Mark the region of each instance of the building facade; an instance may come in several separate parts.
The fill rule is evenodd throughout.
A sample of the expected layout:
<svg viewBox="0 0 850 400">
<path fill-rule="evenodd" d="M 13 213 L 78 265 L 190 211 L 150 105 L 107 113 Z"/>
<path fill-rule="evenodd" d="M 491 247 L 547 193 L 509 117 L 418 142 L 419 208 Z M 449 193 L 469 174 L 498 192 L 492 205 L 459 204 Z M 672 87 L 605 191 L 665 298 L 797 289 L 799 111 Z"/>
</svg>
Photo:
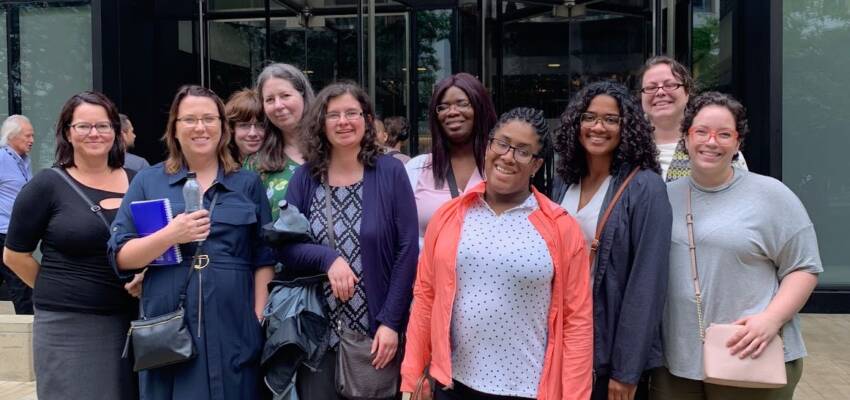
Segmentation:
<svg viewBox="0 0 850 400">
<path fill-rule="evenodd" d="M 207 85 L 224 98 L 237 88 L 250 87 L 269 60 L 296 64 L 305 71 L 317 89 L 339 78 L 357 81 L 369 90 L 380 116 L 407 115 L 414 133 L 408 147 L 412 154 L 429 151 L 426 117 L 431 88 L 440 78 L 459 71 L 477 75 L 491 91 L 499 112 L 522 105 L 540 108 L 554 121 L 574 93 L 590 80 L 617 79 L 636 89 L 636 75 L 645 59 L 656 54 L 671 55 L 691 68 L 702 90 L 719 90 L 736 95 L 748 109 L 751 131 L 743 150 L 751 170 L 780 179 L 802 199 L 815 224 L 825 269 L 809 310 L 850 312 L 850 247 L 845 228 L 850 225 L 850 178 L 842 151 L 850 146 L 850 79 L 844 70 L 850 63 L 850 0 L 201 0 L 0 0 L 0 98 L 0 118 L 18 112 L 31 118 L 38 135 L 33 153 L 34 170 L 52 164 L 54 125 L 62 103 L 72 94 L 89 88 L 103 91 L 133 120 L 138 138 L 135 152 L 155 162 L 163 158 L 160 138 L 174 91 L 184 83 Z"/>
</svg>

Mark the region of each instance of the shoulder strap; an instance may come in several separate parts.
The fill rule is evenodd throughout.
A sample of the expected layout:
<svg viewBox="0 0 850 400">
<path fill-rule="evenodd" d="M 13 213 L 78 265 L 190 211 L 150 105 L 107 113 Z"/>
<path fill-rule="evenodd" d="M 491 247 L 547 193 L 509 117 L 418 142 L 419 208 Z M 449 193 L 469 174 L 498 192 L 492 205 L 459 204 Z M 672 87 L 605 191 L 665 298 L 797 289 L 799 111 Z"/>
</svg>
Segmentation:
<svg viewBox="0 0 850 400">
<path fill-rule="evenodd" d="M 194 254 L 192 262 L 189 266 L 189 271 L 186 278 L 183 286 L 179 295 L 178 306 L 182 307 L 185 303 L 185 300 L 188 287 L 191 280 L 191 277 L 194 272 L 196 268 L 193 264 L 198 257 L 201 256 L 203 246 L 207 239 L 205 239 L 197 243 L 196 250 Z M 211 221 L 211 219 L 216 203 L 218 195 L 218 191 L 216 191 L 211 201 L 208 215 Z M 211 224 L 210 231 L 210 235 L 211 233 L 212 226 Z"/>
<path fill-rule="evenodd" d="M 331 199 L 332 193 L 328 181 L 330 179 L 326 175 L 323 182 L 325 193 L 324 200 L 325 206 L 326 228 L 328 239 L 329 244 L 331 248 L 336 249 L 335 242 L 335 237 L 333 217 Z"/>
<path fill-rule="evenodd" d="M 639 171 L 639 167 L 635 167 L 624 180 L 612 198 L 600 221 L 597 225 L 594 238 L 591 244 L 590 253 L 590 258 L 591 266 L 596 257 L 602 233 L 610 215 L 629 183 Z"/>
<path fill-rule="evenodd" d="M 50 168 L 59 175 L 84 201 L 88 206 L 90 210 L 97 215 L 109 231 L 110 225 L 104 216 L 102 212 L 102 208 L 98 205 L 94 204 L 85 193 L 81 190 L 77 184 L 73 182 L 68 174 L 64 169 L 57 167 Z"/>
<path fill-rule="evenodd" d="M 695 293 L 695 297 L 697 309 L 698 323 L 700 338 L 704 341 L 704 334 L 705 330 L 703 316 L 700 284 L 698 274 L 695 247 L 695 241 L 693 228 L 694 222 L 692 211 L 692 190 L 689 184 L 687 195 L 687 206 L 686 221 L 688 233 L 688 239 L 690 258 L 690 264 L 693 284 Z"/>
<path fill-rule="evenodd" d="M 459 192 L 455 177 L 451 163 L 451 159 L 449 161 L 447 173 L 447 182 L 451 193 L 451 197 L 454 198 L 458 197 L 460 193 Z"/>
</svg>

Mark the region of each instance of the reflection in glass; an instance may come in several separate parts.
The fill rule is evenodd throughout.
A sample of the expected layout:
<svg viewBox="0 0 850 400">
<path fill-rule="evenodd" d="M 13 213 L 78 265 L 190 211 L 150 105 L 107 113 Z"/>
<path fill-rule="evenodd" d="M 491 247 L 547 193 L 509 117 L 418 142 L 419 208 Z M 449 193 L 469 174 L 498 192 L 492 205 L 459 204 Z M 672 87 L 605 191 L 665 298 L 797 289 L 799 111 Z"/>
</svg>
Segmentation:
<svg viewBox="0 0 850 400">
<path fill-rule="evenodd" d="M 693 74 L 698 86 L 701 90 L 715 90 L 723 92 L 731 92 L 732 79 L 733 21 L 735 0 L 721 0 L 714 2 L 706 2 L 698 7 L 694 7 L 693 16 L 692 47 L 693 61 L 692 66 Z"/>
<path fill-rule="evenodd" d="M 36 139 L 31 155 L 33 171 L 50 166 L 54 159 L 54 127 L 62 105 L 73 94 L 92 88 L 92 34 L 91 7 L 87 5 L 72 7 L 52 7 L 26 6 L 21 8 L 20 15 L 21 68 L 22 96 L 22 111 L 31 121 L 36 133 Z"/>
<path fill-rule="evenodd" d="M 647 20 L 649 13 L 641 13 L 649 6 L 646 2 L 629 13 L 605 11 L 605 1 L 567 12 L 553 7 L 535 4 L 511 3 L 503 9 L 502 68 L 502 81 L 501 112 L 520 106 L 530 106 L 543 110 L 548 118 L 555 118 L 563 112 L 572 95 L 588 83 L 598 80 L 609 79 L 625 83 L 628 87 L 635 87 L 635 77 L 647 56 L 650 44 Z M 541 40 L 541 38 L 560 38 L 557 40 Z"/>
<path fill-rule="evenodd" d="M 4 119 L 9 115 L 8 104 L 8 77 L 7 65 L 8 55 L 7 42 L 5 39 L 0 41 L 0 118 Z M 4 10 L 0 9 L 0 38 L 6 38 L 6 14 Z"/>
<path fill-rule="evenodd" d="M 417 56 L 418 98 L 418 115 L 414 116 L 418 122 L 418 133 L 419 153 L 430 153 L 431 141 L 428 123 L 429 103 L 433 89 L 437 82 L 451 74 L 452 56 L 450 41 L 452 10 L 428 10 L 415 12 L 419 52 Z"/>
<path fill-rule="evenodd" d="M 225 10 L 230 11 L 265 11 L 265 5 L 264 7 L 265 0 L 209 0 L 208 9 L 212 11 L 221 11 Z"/>
<path fill-rule="evenodd" d="M 264 18 L 252 20 L 209 21 L 209 37 L 210 77 L 211 87 L 216 93 L 225 98 L 235 91 L 245 88 L 253 87 L 257 77 L 263 67 L 266 32 Z"/>
<path fill-rule="evenodd" d="M 850 63 L 850 54 L 847 50 L 847 40 L 850 36 L 850 4 L 843 2 L 784 1 L 783 5 L 782 60 L 782 179 L 803 202 L 815 226 L 824 270 L 819 279 L 820 287 L 850 286 L 850 247 L 848 247 L 847 228 L 850 224 L 850 177 L 847 173 L 847 150 L 850 146 L 850 137 L 847 133 L 850 125 L 850 114 L 846 112 L 850 107 L 850 82 L 847 78 L 847 67 Z"/>
</svg>

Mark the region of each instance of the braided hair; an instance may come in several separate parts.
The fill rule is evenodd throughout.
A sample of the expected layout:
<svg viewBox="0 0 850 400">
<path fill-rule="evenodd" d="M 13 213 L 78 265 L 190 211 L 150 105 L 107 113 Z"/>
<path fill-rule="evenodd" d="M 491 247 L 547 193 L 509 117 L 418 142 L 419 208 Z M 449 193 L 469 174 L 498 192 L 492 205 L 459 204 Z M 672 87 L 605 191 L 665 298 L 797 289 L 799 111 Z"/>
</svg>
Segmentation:
<svg viewBox="0 0 850 400">
<path fill-rule="evenodd" d="M 636 100 L 626 87 L 619 83 L 611 81 L 601 81 L 590 84 L 575 95 L 561 116 L 561 125 L 555 132 L 554 147 L 559 157 L 557 172 L 566 184 L 574 184 L 589 173 L 586 155 L 586 151 L 579 141 L 581 130 L 580 115 L 585 112 L 594 98 L 600 95 L 608 95 L 616 100 L 621 118 L 620 125 L 620 143 L 614 151 L 611 168 L 612 174 L 623 164 L 660 173 L 657 148 L 652 137 L 653 128 L 645 116 Z"/>
<path fill-rule="evenodd" d="M 536 155 L 544 160 L 544 164 L 538 174 L 535 174 L 532 180 L 533 185 L 545 193 L 551 185 L 553 173 L 553 165 L 551 153 L 551 132 L 543 111 L 529 107 L 516 107 L 502 114 L 497 121 L 490 133 L 490 139 L 494 136 L 496 130 L 508 123 L 514 121 L 518 121 L 526 123 L 532 127 L 537 135 L 540 146 L 540 150 Z"/>
</svg>

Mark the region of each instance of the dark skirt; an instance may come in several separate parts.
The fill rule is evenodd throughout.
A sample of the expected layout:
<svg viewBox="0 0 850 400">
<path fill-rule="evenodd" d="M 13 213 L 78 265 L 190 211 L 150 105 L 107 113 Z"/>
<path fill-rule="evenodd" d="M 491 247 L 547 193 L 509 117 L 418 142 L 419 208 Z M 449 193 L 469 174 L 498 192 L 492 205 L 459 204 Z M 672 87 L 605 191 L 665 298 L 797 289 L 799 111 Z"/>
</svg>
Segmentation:
<svg viewBox="0 0 850 400">
<path fill-rule="evenodd" d="M 69 312 L 48 311 L 36 309 L 33 328 L 33 340 L 34 362 L 38 400 L 68 399 L 111 400 L 138 400 L 137 378 L 129 360 L 120 359 L 129 326 L 130 317 L 126 315 L 99 315 Z"/>
</svg>

